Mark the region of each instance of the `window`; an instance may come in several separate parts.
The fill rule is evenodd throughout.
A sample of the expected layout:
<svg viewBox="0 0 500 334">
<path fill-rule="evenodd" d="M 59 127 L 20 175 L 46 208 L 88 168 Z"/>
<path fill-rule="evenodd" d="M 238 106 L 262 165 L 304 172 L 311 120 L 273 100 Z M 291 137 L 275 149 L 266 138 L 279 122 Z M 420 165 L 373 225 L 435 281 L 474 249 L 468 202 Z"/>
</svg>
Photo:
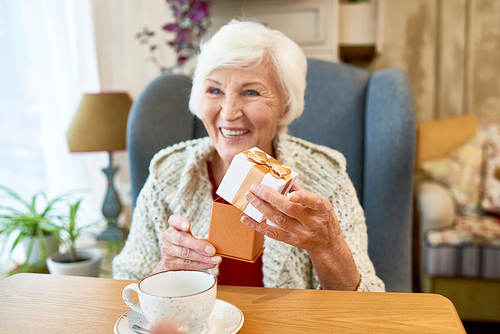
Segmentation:
<svg viewBox="0 0 500 334">
<path fill-rule="evenodd" d="M 70 190 L 91 188 L 88 179 L 85 157 L 81 155 L 70 154 L 66 144 L 65 132 L 83 92 L 99 92 L 99 82 L 90 4 L 90 0 L 53 0 L 49 1 L 29 0 L 18 1 L 0 0 L 0 183 L 16 191 L 24 198 L 29 198 L 38 191 L 44 191 L 50 198 Z M 81 206 L 84 222 L 92 222 L 101 217 L 100 208 L 86 193 Z"/>
</svg>

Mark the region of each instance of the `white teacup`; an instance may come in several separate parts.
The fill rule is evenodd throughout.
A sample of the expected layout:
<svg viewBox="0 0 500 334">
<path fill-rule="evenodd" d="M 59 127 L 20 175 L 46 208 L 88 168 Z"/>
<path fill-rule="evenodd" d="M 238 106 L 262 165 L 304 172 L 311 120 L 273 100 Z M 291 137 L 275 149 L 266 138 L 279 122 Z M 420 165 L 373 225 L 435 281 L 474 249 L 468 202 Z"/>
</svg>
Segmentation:
<svg viewBox="0 0 500 334">
<path fill-rule="evenodd" d="M 208 319 L 214 307 L 217 291 L 217 285 L 215 277 L 208 273 L 200 271 L 168 271 L 151 275 L 145 278 L 138 283 L 133 283 L 125 287 L 122 294 L 124 302 L 133 310 L 144 315 L 151 324 L 155 323 L 161 320 L 173 321 L 178 324 L 180 331 L 191 333 L 196 333 Z M 133 300 L 130 295 L 130 290 L 137 291 L 140 305 Z"/>
</svg>

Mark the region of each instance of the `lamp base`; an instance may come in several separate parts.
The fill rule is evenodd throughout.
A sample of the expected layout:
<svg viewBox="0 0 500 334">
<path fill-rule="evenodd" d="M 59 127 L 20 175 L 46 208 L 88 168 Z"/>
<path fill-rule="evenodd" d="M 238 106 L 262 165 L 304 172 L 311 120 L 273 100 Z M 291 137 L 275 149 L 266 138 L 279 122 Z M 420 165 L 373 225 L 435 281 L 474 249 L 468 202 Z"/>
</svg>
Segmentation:
<svg viewBox="0 0 500 334">
<path fill-rule="evenodd" d="M 109 161 L 109 167 L 101 169 L 106 175 L 108 185 L 102 209 L 103 215 L 107 222 L 107 227 L 101 234 L 97 236 L 97 240 L 124 240 L 125 235 L 123 229 L 118 228 L 117 224 L 118 218 L 122 208 L 118 194 L 115 189 L 113 180 L 113 176 L 119 168 L 112 166 L 112 153 L 108 151 Z"/>
<path fill-rule="evenodd" d="M 124 233 L 122 229 L 118 227 L 116 223 L 110 222 L 108 222 L 106 228 L 102 233 L 98 235 L 96 239 L 99 240 L 123 240 L 124 238 Z"/>
</svg>

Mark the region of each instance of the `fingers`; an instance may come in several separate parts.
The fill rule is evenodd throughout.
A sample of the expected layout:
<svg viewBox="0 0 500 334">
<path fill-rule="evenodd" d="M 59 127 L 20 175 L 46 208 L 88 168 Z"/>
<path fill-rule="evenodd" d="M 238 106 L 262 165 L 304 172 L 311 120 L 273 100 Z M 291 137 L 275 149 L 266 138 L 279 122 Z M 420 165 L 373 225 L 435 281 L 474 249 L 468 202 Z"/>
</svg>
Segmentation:
<svg viewBox="0 0 500 334">
<path fill-rule="evenodd" d="M 316 248 L 325 244 L 328 240 L 332 240 L 332 235 L 341 233 L 338 221 L 333 210 L 332 205 L 329 200 L 325 198 L 308 191 L 297 184 L 292 185 L 291 192 L 288 196 L 284 196 L 269 187 L 258 184 L 253 184 L 245 195 L 250 204 L 258 210 L 268 219 L 277 226 L 259 223 L 247 216 L 242 217 L 241 222 L 247 226 L 269 237 L 306 250 Z"/>
<path fill-rule="evenodd" d="M 259 223 L 253 219 L 248 216 L 243 216 L 240 221 L 247 226 L 268 237 L 280 241 L 284 241 L 288 239 L 290 233 L 286 230 L 278 227 L 271 226 L 265 223 Z"/>
<path fill-rule="evenodd" d="M 211 256 L 215 254 L 215 248 L 208 241 L 197 239 L 193 237 L 190 228 L 191 225 L 189 221 L 183 217 L 179 215 L 172 215 L 169 219 L 169 225 L 175 229 L 167 229 L 168 233 L 164 233 L 162 241 L 185 247 L 203 254 Z"/>
<path fill-rule="evenodd" d="M 180 215 L 172 215 L 169 220 L 169 227 L 162 235 L 163 244 L 161 248 L 163 266 L 169 270 L 180 269 L 189 269 L 200 270 L 209 269 L 221 262 L 221 256 L 215 256 L 216 250 L 212 244 L 205 240 L 198 239 L 193 236 L 190 229 L 191 223 Z"/>
<path fill-rule="evenodd" d="M 286 229 L 292 222 L 290 216 L 297 214 L 297 211 L 303 209 L 303 208 L 300 204 L 292 203 L 286 199 L 286 197 L 279 194 L 274 194 L 271 192 L 258 192 L 263 198 L 256 196 L 253 191 L 258 190 L 255 186 L 251 186 L 252 191 L 248 191 L 245 195 L 248 202 L 264 215 L 268 219 L 277 225 Z"/>
<path fill-rule="evenodd" d="M 296 184 L 292 185 L 292 192 L 286 197 L 269 187 L 258 184 L 254 184 L 246 194 L 246 199 L 255 207 L 264 214 L 267 218 L 276 223 L 275 221 L 265 214 L 276 215 L 278 220 L 280 219 L 277 214 L 271 211 L 276 210 L 281 212 L 285 215 L 300 220 L 306 215 L 309 216 L 312 214 L 323 214 L 332 211 L 331 203 L 326 199 L 311 192 Z M 270 206 L 265 205 L 261 201 L 267 202 Z M 313 211 L 305 210 L 306 208 Z"/>
<path fill-rule="evenodd" d="M 294 216 L 300 213 L 303 208 L 298 203 L 294 203 L 287 198 L 276 191 L 266 186 L 258 184 L 254 184 L 246 194 L 247 200 L 255 206 L 253 202 L 255 200 L 256 205 L 259 205 L 259 201 L 254 199 L 260 199 L 268 203 L 273 207 L 286 214 L 290 216 Z"/>
<path fill-rule="evenodd" d="M 294 183 L 290 192 L 287 197 L 291 202 L 295 203 L 299 203 L 315 211 L 322 211 L 330 209 L 327 204 L 328 200 L 309 191 L 304 188 L 296 183 Z"/>
<path fill-rule="evenodd" d="M 168 224 L 173 227 L 180 231 L 191 233 L 190 229 L 191 225 L 189 221 L 183 217 L 179 215 L 173 215 L 169 217 Z"/>
<path fill-rule="evenodd" d="M 199 262 L 217 265 L 220 261 L 220 256 L 211 256 L 203 254 L 205 253 L 200 253 L 192 249 L 185 247 L 179 246 L 169 243 L 165 243 L 161 250 L 162 256 L 174 259 L 186 260 Z"/>
</svg>

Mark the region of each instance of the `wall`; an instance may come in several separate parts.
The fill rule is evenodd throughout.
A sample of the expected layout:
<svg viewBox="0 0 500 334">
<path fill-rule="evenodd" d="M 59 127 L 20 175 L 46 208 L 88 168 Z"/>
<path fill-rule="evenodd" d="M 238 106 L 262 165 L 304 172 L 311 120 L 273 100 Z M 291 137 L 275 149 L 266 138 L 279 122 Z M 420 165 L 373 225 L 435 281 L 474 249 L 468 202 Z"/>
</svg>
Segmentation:
<svg viewBox="0 0 500 334">
<path fill-rule="evenodd" d="M 482 118 L 500 117 L 500 0 L 385 0 L 385 41 L 383 53 L 376 58 L 369 67 L 372 71 L 394 66 L 402 68 L 408 73 L 414 94 L 418 121 L 464 114 L 476 114 Z"/>
<path fill-rule="evenodd" d="M 475 1 L 469 0 L 470 16 L 468 39 L 466 78 L 465 86 L 467 94 L 465 110 L 470 113 L 476 114 L 486 118 L 498 117 L 500 113 L 500 1 L 494 0 L 487 0 Z"/>
<path fill-rule="evenodd" d="M 172 17 L 165 0 L 150 0 L 146 1 L 136 0 L 93 0 L 93 16 L 101 86 L 103 90 L 127 90 L 134 100 L 149 81 L 158 76 L 159 72 L 153 64 L 147 61 L 149 55 L 146 46 L 140 44 L 139 40 L 135 38 L 137 33 L 142 31 L 145 26 L 158 32 L 155 38 L 158 42 L 165 42 L 167 34 L 160 30 L 161 26 L 171 21 Z M 173 57 L 173 52 L 168 48 L 161 48 L 162 54 L 161 58 L 167 63 L 169 59 Z"/>
<path fill-rule="evenodd" d="M 436 86 L 435 79 L 436 66 L 435 59 L 437 18 L 435 0 L 400 1 L 396 0 L 385 0 L 384 13 L 384 43 L 382 53 L 372 63 L 369 67 L 372 70 L 378 70 L 390 67 L 396 67 L 404 69 L 407 73 L 410 79 L 414 96 L 418 119 L 431 117 L 433 112 Z"/>
<path fill-rule="evenodd" d="M 160 74 L 159 70 L 148 59 L 150 55 L 146 46 L 141 44 L 135 36 L 146 26 L 150 29 L 155 30 L 157 34 L 154 39 L 158 44 L 162 44 L 159 50 L 159 57 L 164 64 L 168 66 L 172 64 L 175 58 L 174 52 L 170 48 L 165 46 L 165 41 L 171 38 L 169 34 L 160 30 L 163 25 L 172 21 L 172 16 L 166 1 L 158 0 L 93 0 L 92 4 L 97 53 L 101 88 L 103 90 L 126 90 L 134 101 L 147 84 Z M 117 187 L 124 205 L 129 204 L 130 178 L 127 152 L 116 152 L 114 156 L 114 162 L 120 169 L 117 174 Z"/>
</svg>

